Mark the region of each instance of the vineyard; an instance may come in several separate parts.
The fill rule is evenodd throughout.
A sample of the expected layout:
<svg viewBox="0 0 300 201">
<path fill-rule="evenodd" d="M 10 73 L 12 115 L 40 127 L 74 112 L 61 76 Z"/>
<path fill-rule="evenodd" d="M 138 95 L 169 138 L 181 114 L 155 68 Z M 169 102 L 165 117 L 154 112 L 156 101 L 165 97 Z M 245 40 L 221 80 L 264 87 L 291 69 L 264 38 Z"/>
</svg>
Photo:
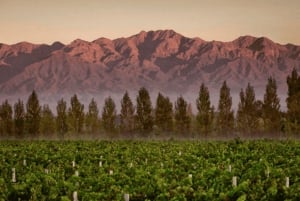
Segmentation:
<svg viewBox="0 0 300 201">
<path fill-rule="evenodd" d="M 247 141 L 234 140 L 222 142 L 162 141 L 76 141 L 54 142 L 35 141 L 16 142 L 8 141 L 0 143 L 0 200 L 29 200 L 38 201 L 47 200 L 51 201 L 60 200 L 64 201 L 71 200 L 89 201 L 94 200 L 224 200 L 300 200 L 300 143 L 293 141 L 273 141 L 269 140 Z"/>
</svg>

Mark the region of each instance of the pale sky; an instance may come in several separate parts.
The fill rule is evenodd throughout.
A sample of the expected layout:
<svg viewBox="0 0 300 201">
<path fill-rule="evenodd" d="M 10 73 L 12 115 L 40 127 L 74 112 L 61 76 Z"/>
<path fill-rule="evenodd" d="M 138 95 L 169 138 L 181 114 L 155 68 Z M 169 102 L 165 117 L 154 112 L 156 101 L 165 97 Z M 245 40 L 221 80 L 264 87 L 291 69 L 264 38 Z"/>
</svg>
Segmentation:
<svg viewBox="0 0 300 201">
<path fill-rule="evenodd" d="M 113 39 L 121 37 L 127 37 L 138 33 L 142 30 L 146 31 L 164 29 L 171 29 L 188 37 L 199 37 L 205 40 L 231 41 L 242 35 L 265 36 L 276 42 L 283 44 L 290 43 L 300 45 L 300 0 L 146 0 L 46 0 L 0 0 L 0 43 L 12 44 L 22 41 L 51 44 L 55 41 L 60 41 L 67 44 L 73 40 L 79 38 L 89 41 L 102 37 Z"/>
</svg>

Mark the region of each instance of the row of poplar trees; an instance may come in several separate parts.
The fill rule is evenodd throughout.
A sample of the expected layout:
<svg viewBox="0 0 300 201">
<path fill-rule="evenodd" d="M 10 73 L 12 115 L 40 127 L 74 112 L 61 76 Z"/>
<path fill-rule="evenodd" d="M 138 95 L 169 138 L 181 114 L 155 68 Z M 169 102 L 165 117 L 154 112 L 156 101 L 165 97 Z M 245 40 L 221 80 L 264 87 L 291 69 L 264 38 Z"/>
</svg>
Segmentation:
<svg viewBox="0 0 300 201">
<path fill-rule="evenodd" d="M 190 104 L 181 96 L 176 99 L 174 106 L 168 97 L 159 93 L 156 100 L 156 105 L 153 109 L 151 99 L 149 93 L 146 88 L 141 88 L 138 92 L 136 99 L 136 107 L 133 103 L 128 93 L 125 93 L 121 101 L 121 107 L 120 114 L 117 114 L 114 100 L 110 97 L 106 97 L 101 116 L 96 102 L 93 98 L 88 106 L 87 113 L 84 112 L 84 106 L 75 95 L 71 98 L 69 107 L 64 99 L 58 100 L 56 108 L 56 116 L 47 104 L 41 106 L 37 95 L 34 90 L 29 97 L 25 106 L 22 100 L 18 100 L 12 107 L 6 99 L 0 106 L 0 132 L 2 137 L 35 138 L 42 136 L 46 137 L 51 137 L 55 136 L 62 139 L 68 135 L 76 136 L 84 134 L 101 135 L 101 134 L 118 135 L 134 134 L 144 137 L 150 134 L 164 134 L 182 136 L 196 135 L 200 136 L 221 135 L 227 137 L 234 134 L 250 136 L 256 134 L 262 135 L 262 133 L 274 135 L 285 133 L 288 134 L 297 134 L 300 130 L 300 77 L 295 69 L 291 73 L 287 78 L 288 92 L 288 96 L 286 100 L 287 106 L 287 111 L 283 113 L 280 109 L 280 102 L 277 92 L 276 80 L 271 77 L 268 79 L 263 100 L 256 100 L 254 88 L 249 84 L 245 89 L 241 89 L 240 96 L 240 100 L 237 111 L 235 116 L 232 107 L 232 99 L 230 94 L 230 90 L 225 80 L 220 89 L 220 96 L 217 110 L 212 106 L 208 88 L 203 84 L 201 85 L 196 103 L 197 113 L 193 115 Z"/>
</svg>

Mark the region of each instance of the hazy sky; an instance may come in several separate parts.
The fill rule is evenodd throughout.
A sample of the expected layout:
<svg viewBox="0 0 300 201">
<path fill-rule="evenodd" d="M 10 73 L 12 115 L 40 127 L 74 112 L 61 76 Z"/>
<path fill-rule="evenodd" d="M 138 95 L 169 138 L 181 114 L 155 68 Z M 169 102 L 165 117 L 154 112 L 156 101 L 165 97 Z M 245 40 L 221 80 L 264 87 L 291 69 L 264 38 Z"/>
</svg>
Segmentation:
<svg viewBox="0 0 300 201">
<path fill-rule="evenodd" d="M 0 42 L 10 44 L 22 41 L 27 41 L 37 43 L 52 43 L 55 41 L 60 41 L 64 43 L 68 43 L 75 39 L 79 38 L 90 41 L 102 37 L 113 39 L 124 36 L 124 38 L 144 30 L 172 29 L 188 37 L 199 37 L 205 40 L 213 40 L 230 41 L 242 35 L 265 36 L 275 41 L 283 44 L 292 43 L 300 45 L 300 0 L 146 0 L 27 0 L 0 0 L 0 22 L 1 26 L 0 35 Z"/>
</svg>

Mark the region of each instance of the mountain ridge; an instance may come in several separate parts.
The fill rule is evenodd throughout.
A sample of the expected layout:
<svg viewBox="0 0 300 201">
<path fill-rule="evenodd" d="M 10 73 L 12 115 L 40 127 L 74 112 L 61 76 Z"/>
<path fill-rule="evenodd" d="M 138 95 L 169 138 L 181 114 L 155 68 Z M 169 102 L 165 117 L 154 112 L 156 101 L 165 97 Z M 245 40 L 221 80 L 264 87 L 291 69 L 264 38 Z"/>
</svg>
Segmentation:
<svg viewBox="0 0 300 201">
<path fill-rule="evenodd" d="M 156 31 L 142 31 L 137 34 L 128 37 L 118 38 L 113 40 L 101 37 L 92 41 L 76 39 L 67 45 L 56 41 L 50 45 L 44 44 L 34 44 L 26 42 L 22 42 L 11 45 L 0 43 L 0 91 L 2 95 L 27 94 L 34 89 L 40 93 L 49 95 L 53 94 L 76 93 L 90 94 L 109 93 L 121 93 L 127 90 L 137 90 L 142 86 L 146 87 L 151 91 L 161 91 L 167 93 L 183 94 L 188 92 L 197 94 L 199 86 L 203 81 L 215 94 L 219 89 L 223 81 L 227 80 L 229 86 L 235 94 L 249 82 L 256 88 L 261 97 L 268 77 L 273 76 L 277 81 L 279 92 L 282 94 L 286 93 L 286 76 L 295 68 L 300 69 L 300 46 L 289 44 L 284 45 L 276 43 L 265 37 L 241 36 L 232 41 L 227 42 L 217 41 L 205 41 L 198 37 L 192 38 L 186 37 L 172 30 L 158 30 Z"/>
</svg>

